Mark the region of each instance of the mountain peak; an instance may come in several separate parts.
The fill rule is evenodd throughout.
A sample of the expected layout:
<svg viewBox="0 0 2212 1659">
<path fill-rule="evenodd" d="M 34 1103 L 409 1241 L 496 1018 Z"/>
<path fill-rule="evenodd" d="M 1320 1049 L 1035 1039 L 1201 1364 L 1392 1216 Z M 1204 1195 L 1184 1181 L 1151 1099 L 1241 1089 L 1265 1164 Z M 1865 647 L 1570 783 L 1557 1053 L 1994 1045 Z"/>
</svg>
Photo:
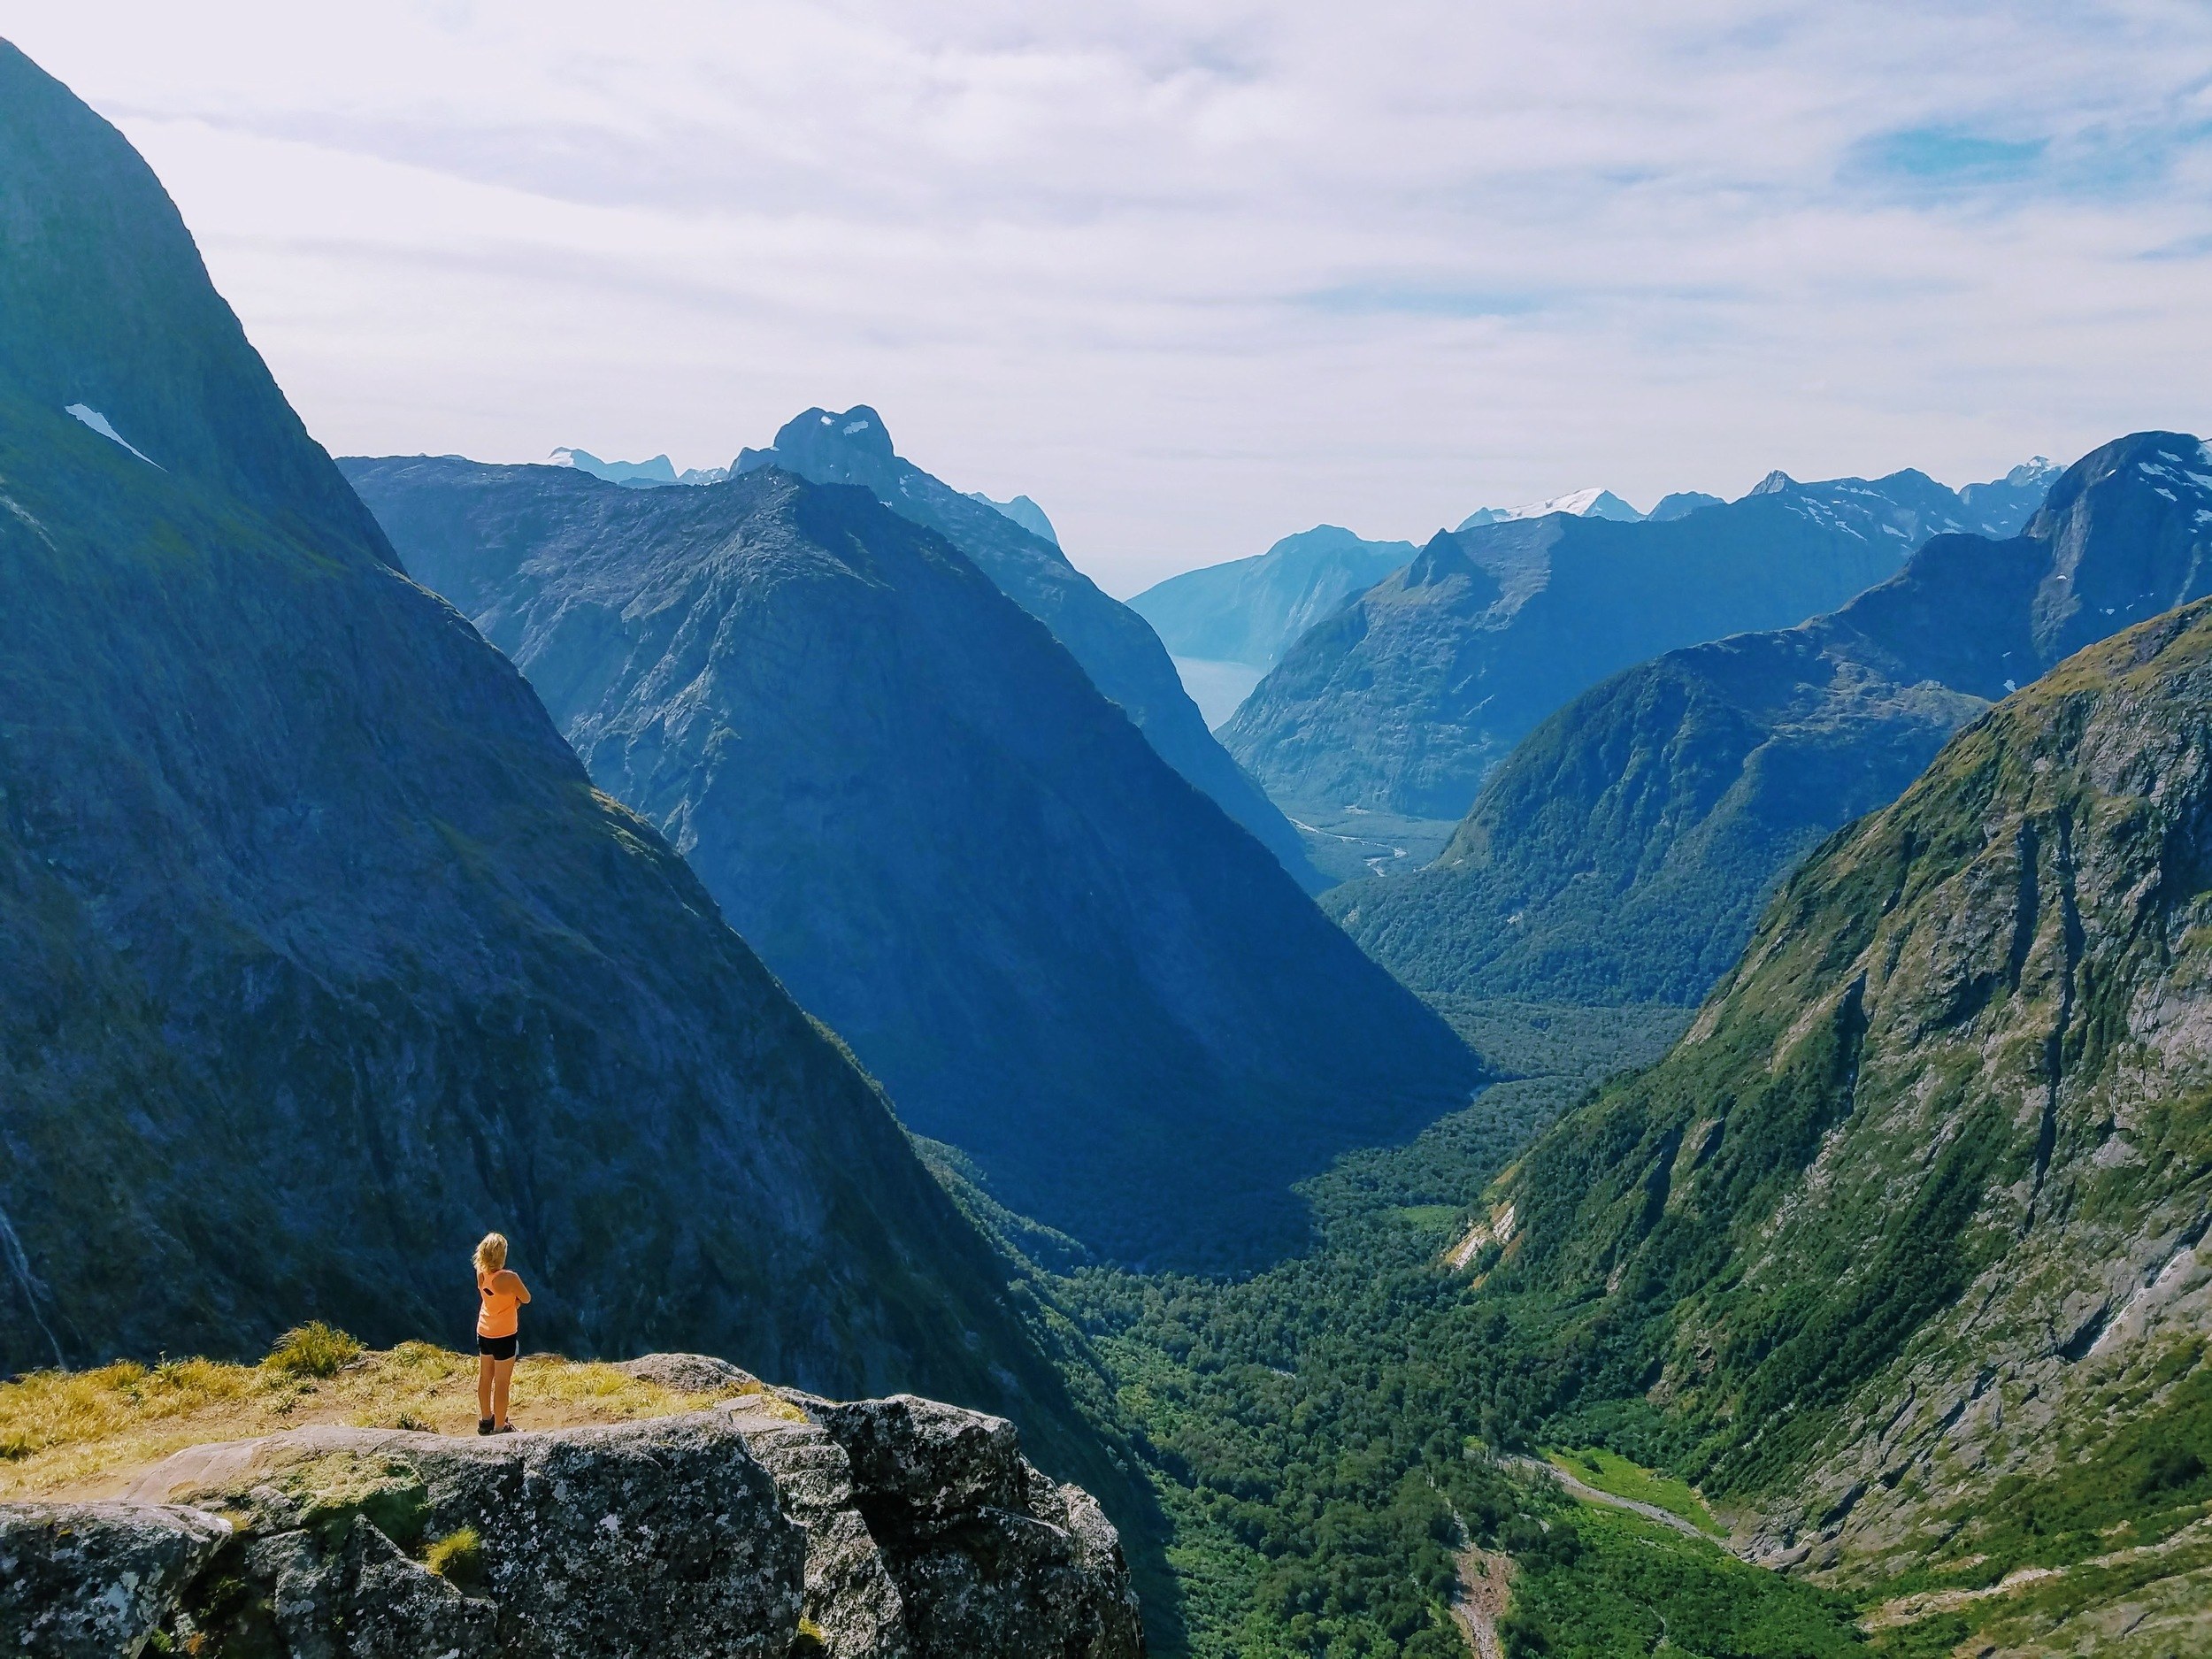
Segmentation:
<svg viewBox="0 0 2212 1659">
<path fill-rule="evenodd" d="M 1780 494 L 1798 487 L 1798 481 L 1779 468 L 1770 472 L 1762 481 L 1747 493 L 1749 497 Z"/>
<path fill-rule="evenodd" d="M 987 506 L 1056 548 L 1060 546 L 1055 527 L 1042 508 L 1027 495 L 1018 495 L 1007 501 L 999 501 L 980 491 L 966 492 L 968 498 Z"/>
<path fill-rule="evenodd" d="M 1555 514 L 1601 518 L 1621 522 L 1640 522 L 1646 516 L 1612 491 L 1592 486 L 1558 496 L 1508 509 L 1483 508 L 1471 514 L 1455 528 L 1462 531 L 1485 524 L 1542 518 Z"/>
<path fill-rule="evenodd" d="M 1455 532 L 1439 530 L 1393 580 L 1402 591 L 1435 587 L 1458 578 L 1473 578 L 1488 595 L 1482 603 L 1486 605 L 1499 596 L 1496 578 L 1471 557 Z"/>
<path fill-rule="evenodd" d="M 1662 498 L 1647 516 L 1648 522 L 1670 522 L 1706 508 L 1726 504 L 1722 497 L 1700 491 L 1672 492 Z"/>
<path fill-rule="evenodd" d="M 648 487 L 677 484 L 680 480 L 670 457 L 664 453 L 641 462 L 608 461 L 575 447 L 562 446 L 551 450 L 547 465 L 573 468 L 613 483 Z"/>
<path fill-rule="evenodd" d="M 841 413 L 812 406 L 782 426 L 767 450 L 743 449 L 731 470 L 739 474 L 764 465 L 780 465 L 815 481 L 860 485 L 886 498 L 898 493 L 902 472 L 912 469 L 897 457 L 881 416 L 868 405 L 856 405 Z"/>
</svg>

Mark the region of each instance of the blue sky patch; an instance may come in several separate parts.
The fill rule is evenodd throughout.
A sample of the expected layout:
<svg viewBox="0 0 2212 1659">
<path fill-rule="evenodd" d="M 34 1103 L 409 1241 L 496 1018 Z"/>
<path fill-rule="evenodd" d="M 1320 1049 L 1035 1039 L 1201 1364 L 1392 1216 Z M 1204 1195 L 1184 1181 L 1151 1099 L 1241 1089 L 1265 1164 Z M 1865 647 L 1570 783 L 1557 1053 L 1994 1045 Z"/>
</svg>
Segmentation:
<svg viewBox="0 0 2212 1659">
<path fill-rule="evenodd" d="M 1870 172 L 1924 184 L 1973 185 L 2016 182 L 2032 177 L 2042 165 L 2050 143 L 2047 139 L 2012 141 L 1993 138 L 1951 127 L 1931 127 L 1908 129 L 1875 137 L 1861 147 L 1860 162 Z"/>
</svg>

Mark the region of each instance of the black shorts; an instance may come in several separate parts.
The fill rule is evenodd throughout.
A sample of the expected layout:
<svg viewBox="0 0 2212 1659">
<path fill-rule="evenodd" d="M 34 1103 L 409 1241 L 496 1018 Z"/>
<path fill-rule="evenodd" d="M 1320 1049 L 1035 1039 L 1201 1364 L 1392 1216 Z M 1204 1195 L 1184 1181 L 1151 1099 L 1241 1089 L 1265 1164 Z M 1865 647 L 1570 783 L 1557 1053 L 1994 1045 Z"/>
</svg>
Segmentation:
<svg viewBox="0 0 2212 1659">
<path fill-rule="evenodd" d="M 492 1337 L 479 1335 L 477 1339 L 478 1353 L 498 1361 L 512 1361 L 518 1356 L 518 1333 L 501 1337 Z"/>
</svg>

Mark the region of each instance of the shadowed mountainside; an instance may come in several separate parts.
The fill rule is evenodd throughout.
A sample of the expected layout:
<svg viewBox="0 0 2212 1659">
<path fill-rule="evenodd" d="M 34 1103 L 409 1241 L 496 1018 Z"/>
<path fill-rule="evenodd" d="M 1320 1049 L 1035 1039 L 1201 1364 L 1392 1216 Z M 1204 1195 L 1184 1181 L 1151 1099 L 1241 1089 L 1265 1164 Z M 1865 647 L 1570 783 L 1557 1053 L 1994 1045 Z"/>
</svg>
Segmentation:
<svg viewBox="0 0 2212 1659">
<path fill-rule="evenodd" d="M 293 414 L 208 279 L 175 208 L 122 136 L 12 48 L 0 43 L 0 603 L 13 619 L 0 679 L 0 1370 L 166 1351 L 259 1352 L 281 1326 L 319 1313 L 380 1340 L 466 1329 L 468 1248 L 491 1225 L 508 1232 L 535 1286 L 532 1340 L 590 1352 L 660 1344 L 724 1350 L 766 1371 L 843 1394 L 912 1387 L 1011 1410 L 1081 1446 L 1057 1380 L 1002 1304 L 1003 1270 L 918 1162 L 880 1095 L 769 975 L 657 833 L 595 790 L 520 677 L 447 603 L 406 580 L 376 525 Z"/>
<path fill-rule="evenodd" d="M 863 404 L 837 414 L 810 408 L 780 428 L 769 449 L 743 449 L 733 467 L 736 474 L 772 465 L 817 483 L 854 484 L 868 490 L 895 511 L 943 535 L 1065 647 L 1107 699 L 1119 705 L 1168 763 L 1262 842 L 1310 893 L 1329 885 L 1311 868 L 1297 831 L 1211 734 L 1159 640 L 1141 615 L 1107 595 L 1070 562 L 1056 542 L 1027 528 L 1005 507 L 961 493 L 896 454 L 879 415 Z"/>
<path fill-rule="evenodd" d="M 413 571 L 454 600 L 528 675 L 600 785 L 664 829 L 779 976 L 849 1041 L 917 1130 L 972 1153 L 1004 1202 L 1125 1259 L 1242 1263 L 1303 1239 L 1302 1209 L 1287 1187 L 1345 1148 L 1401 1135 L 1464 1101 L 1476 1064 L 1440 1021 L 1333 926 L 1259 846 L 1160 758 L 1055 639 L 945 540 L 854 488 L 816 485 L 772 467 L 696 490 L 627 491 L 568 471 L 417 458 L 344 464 Z"/>
</svg>

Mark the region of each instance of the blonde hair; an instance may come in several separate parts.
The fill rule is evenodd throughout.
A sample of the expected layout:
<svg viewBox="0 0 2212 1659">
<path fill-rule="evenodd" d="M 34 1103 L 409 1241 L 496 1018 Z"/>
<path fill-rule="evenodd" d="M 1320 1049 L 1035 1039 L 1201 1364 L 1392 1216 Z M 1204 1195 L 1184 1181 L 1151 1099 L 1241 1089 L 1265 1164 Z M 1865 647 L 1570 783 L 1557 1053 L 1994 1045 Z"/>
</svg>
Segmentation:
<svg viewBox="0 0 2212 1659">
<path fill-rule="evenodd" d="M 509 1246 L 505 1236 L 495 1232 L 487 1234 L 475 1248 L 473 1257 L 475 1267 L 480 1273 L 495 1272 L 503 1268 L 507 1259 Z"/>
</svg>

